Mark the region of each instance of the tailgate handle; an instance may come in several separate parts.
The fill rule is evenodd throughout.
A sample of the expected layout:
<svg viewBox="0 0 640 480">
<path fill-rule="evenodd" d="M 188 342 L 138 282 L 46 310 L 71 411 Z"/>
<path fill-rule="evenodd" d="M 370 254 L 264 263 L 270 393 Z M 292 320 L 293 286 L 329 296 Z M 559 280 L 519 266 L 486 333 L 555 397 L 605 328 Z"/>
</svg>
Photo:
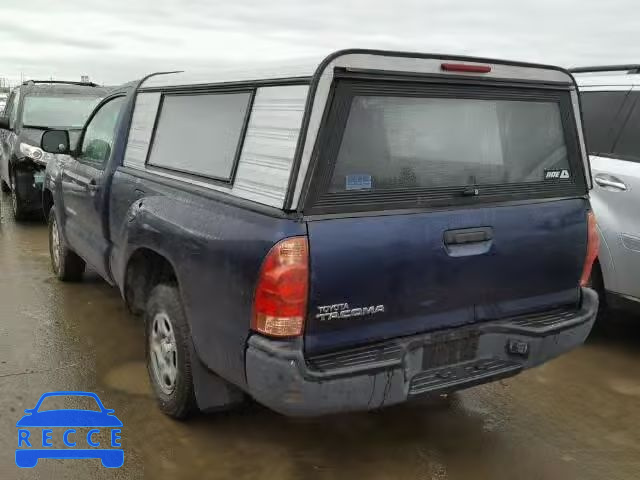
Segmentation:
<svg viewBox="0 0 640 480">
<path fill-rule="evenodd" d="M 493 239 L 493 232 L 491 227 L 483 227 L 479 228 L 474 228 L 454 230 L 444 231 L 444 243 L 447 245 L 459 245 L 477 243 L 485 242 Z"/>
</svg>

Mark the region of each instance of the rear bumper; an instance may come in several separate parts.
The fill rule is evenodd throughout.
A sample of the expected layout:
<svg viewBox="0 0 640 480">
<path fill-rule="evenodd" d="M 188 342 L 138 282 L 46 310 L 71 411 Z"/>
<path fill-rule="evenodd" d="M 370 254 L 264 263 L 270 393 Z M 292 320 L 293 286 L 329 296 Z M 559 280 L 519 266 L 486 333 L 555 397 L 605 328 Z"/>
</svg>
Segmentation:
<svg viewBox="0 0 640 480">
<path fill-rule="evenodd" d="M 282 414 L 293 416 L 311 416 L 348 411 L 374 409 L 403 402 L 420 395 L 455 391 L 514 375 L 525 369 L 539 365 L 582 344 L 592 328 L 598 310 L 598 296 L 592 289 L 582 289 L 582 307 L 578 310 L 559 309 L 541 314 L 523 316 L 474 326 L 401 338 L 387 342 L 310 358 L 304 358 L 301 344 L 267 339 L 257 335 L 250 337 L 246 354 L 246 368 L 248 391 L 257 401 Z"/>
</svg>

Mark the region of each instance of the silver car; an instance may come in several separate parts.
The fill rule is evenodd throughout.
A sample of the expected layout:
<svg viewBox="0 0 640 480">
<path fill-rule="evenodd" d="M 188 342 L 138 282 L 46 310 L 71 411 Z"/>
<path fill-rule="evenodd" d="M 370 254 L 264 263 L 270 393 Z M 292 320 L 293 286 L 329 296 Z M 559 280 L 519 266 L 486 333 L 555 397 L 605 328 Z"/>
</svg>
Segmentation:
<svg viewBox="0 0 640 480">
<path fill-rule="evenodd" d="M 591 193 L 591 202 L 597 221 L 601 240 L 598 261 L 592 273 L 592 282 L 602 295 L 601 304 L 611 308 L 640 309 L 640 65 L 621 65 L 615 66 L 589 67 L 573 69 L 581 94 L 585 134 L 590 156 L 594 187 Z"/>
</svg>

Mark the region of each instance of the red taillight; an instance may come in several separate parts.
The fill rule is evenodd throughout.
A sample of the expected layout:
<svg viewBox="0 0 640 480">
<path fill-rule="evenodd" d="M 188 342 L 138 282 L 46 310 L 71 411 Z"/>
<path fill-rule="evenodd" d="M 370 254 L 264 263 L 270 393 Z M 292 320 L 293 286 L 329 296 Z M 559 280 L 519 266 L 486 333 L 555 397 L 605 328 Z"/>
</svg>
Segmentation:
<svg viewBox="0 0 640 480">
<path fill-rule="evenodd" d="M 443 63 L 440 68 L 444 71 L 456 72 L 473 73 L 488 73 L 492 70 L 491 66 L 485 65 L 462 64 L 452 63 Z"/>
<path fill-rule="evenodd" d="M 588 285 L 590 278 L 593 264 L 598 254 L 600 241 L 597 230 L 595 216 L 591 210 L 587 214 L 588 225 L 587 250 L 582 274 L 579 285 L 584 286 Z"/>
<path fill-rule="evenodd" d="M 287 337 L 298 336 L 303 333 L 304 321 L 306 314 L 309 276 L 308 255 L 308 242 L 306 237 L 291 237 L 276 244 L 268 253 L 263 263 L 258 280 L 255 293 L 252 329 L 263 334 L 274 337 Z"/>
</svg>

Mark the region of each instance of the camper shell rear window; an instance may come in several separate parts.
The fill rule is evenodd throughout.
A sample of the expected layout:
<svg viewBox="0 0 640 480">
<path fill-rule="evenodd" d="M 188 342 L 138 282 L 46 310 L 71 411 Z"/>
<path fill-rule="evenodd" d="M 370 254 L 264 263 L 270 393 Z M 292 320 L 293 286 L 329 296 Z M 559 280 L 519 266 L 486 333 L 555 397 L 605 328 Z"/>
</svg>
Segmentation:
<svg viewBox="0 0 640 480">
<path fill-rule="evenodd" d="M 318 177 L 307 204 L 308 210 L 333 212 L 461 204 L 543 197 L 557 197 L 587 193 L 570 91 L 554 88 L 418 84 L 395 85 L 387 82 L 368 82 L 341 80 L 337 85 L 335 98 L 325 128 L 316 160 Z"/>
</svg>

